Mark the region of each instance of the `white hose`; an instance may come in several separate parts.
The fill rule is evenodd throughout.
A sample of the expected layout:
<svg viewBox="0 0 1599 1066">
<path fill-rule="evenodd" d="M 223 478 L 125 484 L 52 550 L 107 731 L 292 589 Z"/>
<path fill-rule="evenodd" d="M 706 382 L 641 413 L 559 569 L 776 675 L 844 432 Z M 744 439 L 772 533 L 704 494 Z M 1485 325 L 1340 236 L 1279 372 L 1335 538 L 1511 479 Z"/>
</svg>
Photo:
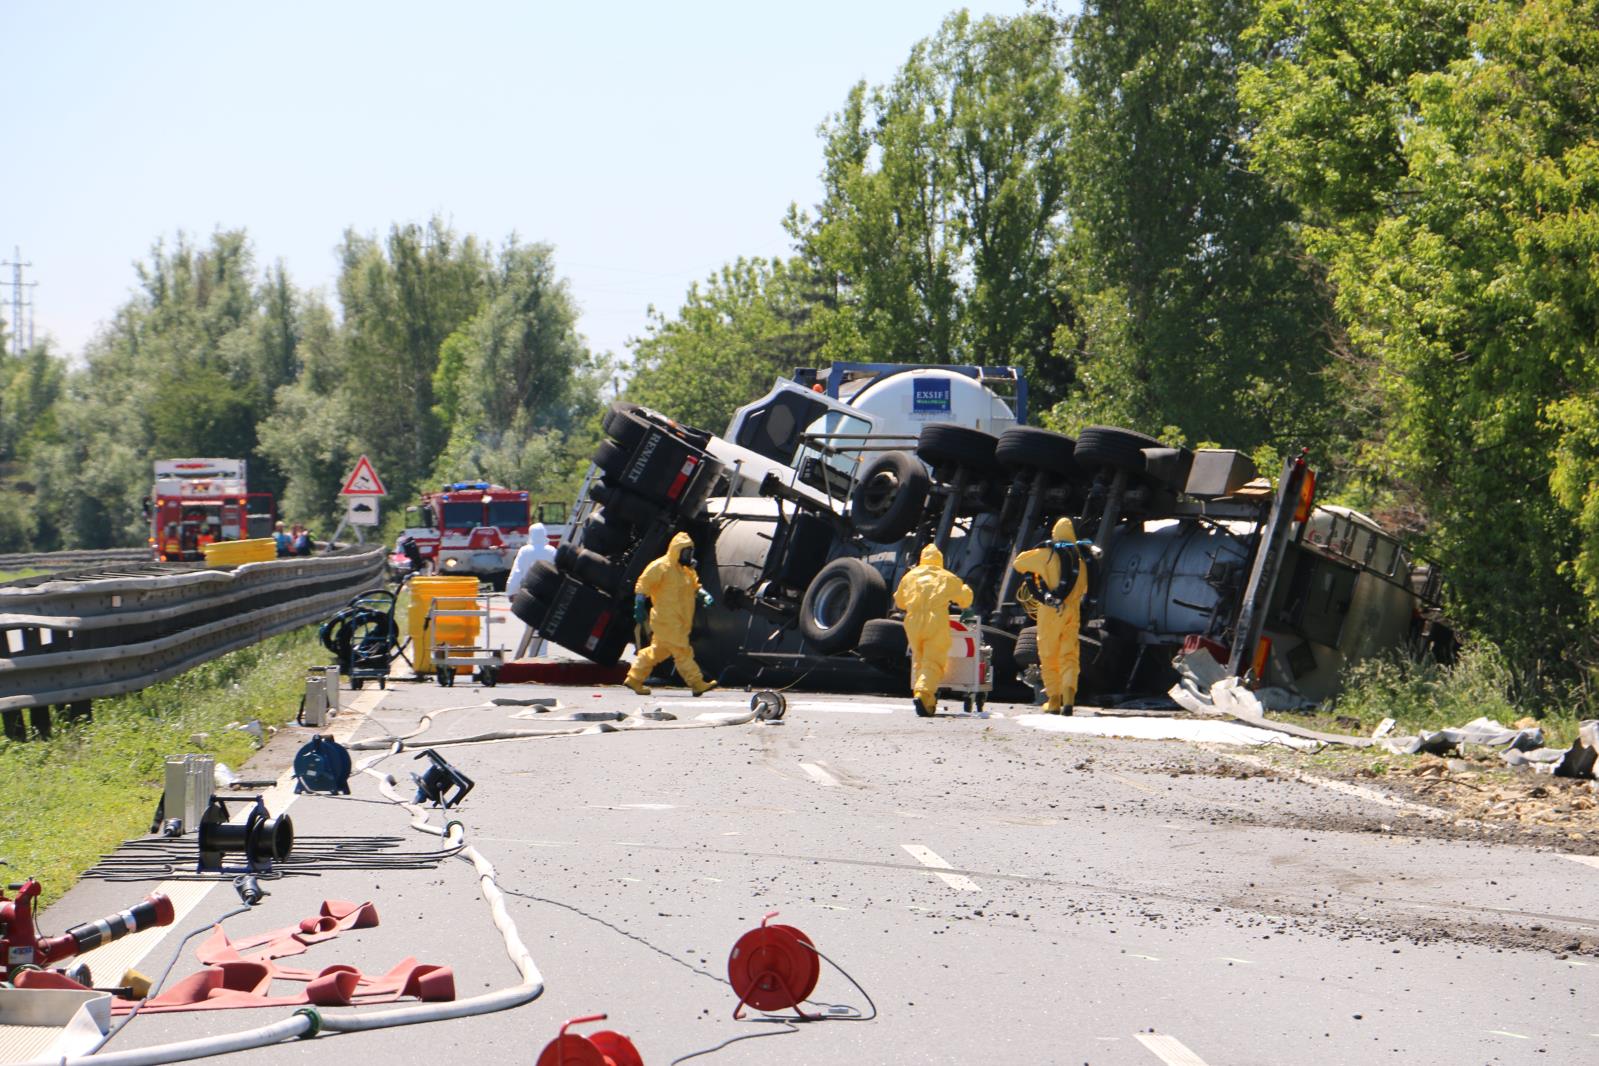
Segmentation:
<svg viewBox="0 0 1599 1066">
<path fill-rule="evenodd" d="M 505 906 L 505 899 L 497 885 L 495 867 L 473 847 L 466 846 L 458 853 L 476 869 L 480 889 L 509 956 L 521 975 L 521 982 L 509 988 L 461 1000 L 423 1004 L 382 1011 L 353 1014 L 324 1014 L 314 1008 L 303 1008 L 289 1018 L 253 1029 L 120 1052 L 32 1061 L 24 1066 L 156 1066 L 268 1046 L 290 1039 L 315 1036 L 319 1031 L 357 1032 L 480 1015 L 517 1007 L 537 999 L 544 992 L 544 980 Z M 375 764 L 403 750 L 404 743 L 426 732 L 437 714 L 471 707 L 451 707 L 425 713 L 412 733 L 377 741 L 388 749 L 360 763 L 354 770 L 373 776 L 386 797 L 412 814 L 411 827 L 439 837 L 451 846 L 465 839 L 465 827 L 453 820 L 440 827 L 430 822 L 430 812 L 396 792 L 394 776 L 376 771 Z M 753 712 L 692 722 L 654 722 L 631 718 L 622 723 L 601 723 L 610 729 L 599 730 L 593 722 L 579 728 L 548 731 L 509 731 L 434 743 L 438 744 L 564 736 L 615 730 L 709 728 L 745 724 L 757 717 Z"/>
</svg>

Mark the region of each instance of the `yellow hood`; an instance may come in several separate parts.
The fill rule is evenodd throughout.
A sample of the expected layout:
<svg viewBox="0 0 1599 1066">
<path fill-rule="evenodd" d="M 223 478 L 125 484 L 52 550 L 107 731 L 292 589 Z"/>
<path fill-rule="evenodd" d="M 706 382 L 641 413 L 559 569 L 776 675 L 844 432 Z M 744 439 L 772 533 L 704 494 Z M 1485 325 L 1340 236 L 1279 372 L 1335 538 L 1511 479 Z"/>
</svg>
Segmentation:
<svg viewBox="0 0 1599 1066">
<path fill-rule="evenodd" d="M 929 544 L 921 550 L 919 560 L 921 565 L 942 567 L 944 562 L 943 556 L 939 548 L 933 544 Z"/>
<path fill-rule="evenodd" d="M 1051 534 L 1051 540 L 1076 542 L 1077 538 L 1072 520 L 1063 516 L 1055 522 Z"/>
</svg>

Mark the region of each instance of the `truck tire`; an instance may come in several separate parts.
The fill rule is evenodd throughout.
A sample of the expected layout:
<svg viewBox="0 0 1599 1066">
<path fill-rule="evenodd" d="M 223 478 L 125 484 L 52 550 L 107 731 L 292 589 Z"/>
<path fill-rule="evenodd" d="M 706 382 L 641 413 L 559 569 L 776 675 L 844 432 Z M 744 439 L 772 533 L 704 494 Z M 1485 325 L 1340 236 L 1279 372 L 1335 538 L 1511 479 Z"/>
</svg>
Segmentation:
<svg viewBox="0 0 1599 1066">
<path fill-rule="evenodd" d="M 980 471 L 990 471 L 996 467 L 995 455 L 998 439 L 993 434 L 963 426 L 944 423 L 932 423 L 922 427 L 916 448 L 916 455 L 932 467 L 961 466 Z"/>
<path fill-rule="evenodd" d="M 1074 452 L 1074 458 L 1077 464 L 1086 470 L 1108 468 L 1136 473 L 1145 472 L 1144 448 L 1165 448 L 1162 442 L 1137 432 L 1113 427 L 1093 426 L 1079 432 Z"/>
<path fill-rule="evenodd" d="M 1076 442 L 1072 437 L 1033 427 L 1012 427 L 999 436 L 995 451 L 995 458 L 1000 465 L 1012 470 L 1037 470 L 1067 478 L 1077 477 L 1082 472 L 1073 458 Z"/>
<path fill-rule="evenodd" d="M 615 487 L 605 480 L 600 480 L 590 483 L 589 496 L 602 505 L 610 522 L 620 522 L 636 526 L 644 526 L 661 513 L 661 509 L 633 493 Z"/>
<path fill-rule="evenodd" d="M 880 616 L 886 611 L 889 600 L 887 585 L 882 575 L 862 560 L 854 558 L 840 558 L 826 565 L 810 583 L 801 604 L 799 615 L 799 629 L 803 638 L 820 653 L 830 654 L 855 648 L 865 622 Z"/>
<path fill-rule="evenodd" d="M 659 428 L 697 448 L 704 449 L 713 434 L 677 422 L 664 415 L 637 404 L 618 401 L 612 404 L 602 421 L 603 432 L 629 451 L 637 447 L 651 427 Z"/>
<path fill-rule="evenodd" d="M 564 541 L 556 551 L 556 569 L 602 590 L 611 591 L 620 582 L 621 570 L 604 556 Z"/>
<path fill-rule="evenodd" d="M 931 488 L 931 479 L 925 467 L 907 452 L 892 451 L 881 454 L 868 465 L 858 480 L 852 496 L 850 514 L 855 530 L 868 540 L 883 544 L 895 543 L 914 530 L 921 520 Z"/>
<path fill-rule="evenodd" d="M 560 573 L 553 564 L 546 560 L 539 560 L 533 564 L 523 582 L 521 591 L 525 591 L 536 601 L 547 602 L 559 586 L 561 578 Z"/>
<path fill-rule="evenodd" d="M 603 509 L 591 515 L 579 529 L 575 540 L 578 546 L 601 555 L 609 556 L 625 550 L 630 541 L 630 534 L 626 524 L 609 521 L 607 513 Z"/>
<path fill-rule="evenodd" d="M 1015 655 L 1017 642 L 1017 637 L 1009 631 L 992 626 L 980 626 L 983 642 L 991 647 L 991 664 L 993 675 L 993 687 L 995 691 L 1014 689 L 1018 681 L 1018 673 Z"/>
<path fill-rule="evenodd" d="M 607 440 L 602 442 L 596 449 L 592 462 L 609 477 L 617 477 L 625 468 L 632 451 L 622 447 L 614 441 Z"/>
<path fill-rule="evenodd" d="M 1017 635 L 1013 655 L 1014 662 L 1019 669 L 1039 665 L 1040 661 L 1038 647 L 1038 626 L 1030 626 L 1021 630 Z"/>
<path fill-rule="evenodd" d="M 902 621 L 890 618 L 877 618 L 866 622 L 856 643 L 855 650 L 862 659 L 887 670 L 904 670 L 908 664 L 908 638 Z"/>
</svg>

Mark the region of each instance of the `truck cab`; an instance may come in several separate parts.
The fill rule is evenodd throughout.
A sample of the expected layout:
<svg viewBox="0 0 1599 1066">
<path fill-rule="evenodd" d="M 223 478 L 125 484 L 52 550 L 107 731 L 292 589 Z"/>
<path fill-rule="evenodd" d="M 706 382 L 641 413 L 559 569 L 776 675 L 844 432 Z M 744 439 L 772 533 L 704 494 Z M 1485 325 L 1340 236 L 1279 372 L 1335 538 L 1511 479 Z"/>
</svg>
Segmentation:
<svg viewBox="0 0 1599 1066">
<path fill-rule="evenodd" d="M 272 536 L 276 515 L 271 494 L 247 491 L 245 460 L 205 458 L 159 460 L 155 462 L 153 494 L 144 500 L 144 514 L 150 525 L 149 541 L 156 561 L 202 561 L 205 547 L 214 543 Z"/>
</svg>

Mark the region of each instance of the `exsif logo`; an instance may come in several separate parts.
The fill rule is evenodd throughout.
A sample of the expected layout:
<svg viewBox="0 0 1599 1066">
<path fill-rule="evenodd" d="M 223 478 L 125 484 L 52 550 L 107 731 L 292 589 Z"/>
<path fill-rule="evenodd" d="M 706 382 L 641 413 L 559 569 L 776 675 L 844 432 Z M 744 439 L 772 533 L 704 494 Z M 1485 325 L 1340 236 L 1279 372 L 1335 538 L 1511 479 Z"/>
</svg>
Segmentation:
<svg viewBox="0 0 1599 1066">
<path fill-rule="evenodd" d="M 951 409 L 950 382 L 946 377 L 917 379 L 913 384 L 913 413 L 948 413 Z"/>
</svg>

